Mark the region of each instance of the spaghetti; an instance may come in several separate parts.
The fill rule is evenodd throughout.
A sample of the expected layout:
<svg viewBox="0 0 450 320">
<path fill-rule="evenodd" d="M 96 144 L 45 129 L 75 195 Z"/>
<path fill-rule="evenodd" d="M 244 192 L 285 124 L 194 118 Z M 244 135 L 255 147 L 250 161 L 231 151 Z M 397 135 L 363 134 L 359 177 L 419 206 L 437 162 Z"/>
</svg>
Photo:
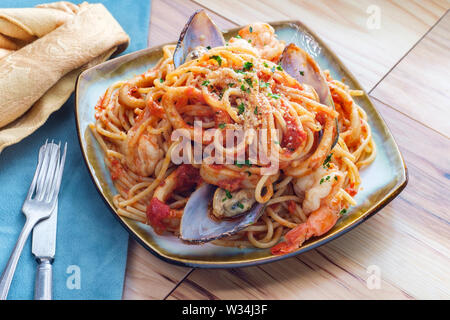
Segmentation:
<svg viewBox="0 0 450 320">
<path fill-rule="evenodd" d="M 179 234 L 180 219 L 190 194 L 203 182 L 213 184 L 226 191 L 227 198 L 242 190 L 251 190 L 254 200 L 267 205 L 264 213 L 256 223 L 231 236 L 213 241 L 217 245 L 243 247 L 271 248 L 273 254 L 282 254 L 296 250 L 308 238 L 326 233 L 349 207 L 356 204 L 353 198 L 361 186 L 360 168 L 371 163 L 375 157 L 375 146 L 365 112 L 352 98 L 364 94 L 351 88 L 324 72 L 336 109 L 320 103 L 313 88 L 297 81 L 276 64 L 285 46 L 274 34 L 273 28 L 266 24 L 256 23 L 244 28 L 223 47 L 210 48 L 199 58 L 186 62 L 175 70 L 172 59 L 175 47 L 171 45 L 163 47 L 163 56 L 156 66 L 130 80 L 117 83 L 109 87 L 96 106 L 96 123 L 89 126 L 105 154 L 105 161 L 118 192 L 114 199 L 118 214 L 151 225 L 157 233 L 170 232 Z M 238 130 L 244 131 L 245 137 L 230 147 L 217 137 Z M 199 162 L 194 159 L 194 148 L 204 151 L 212 146 L 211 156 Z M 262 136 L 257 146 L 264 151 L 250 158 L 251 143 Z M 173 138 L 175 130 L 183 130 L 182 136 L 190 142 L 181 150 L 181 141 Z M 173 156 L 180 153 L 190 163 L 176 164 Z M 331 148 L 336 135 L 335 121 L 337 117 L 340 135 L 336 145 Z M 212 161 L 226 157 L 235 159 L 232 163 Z M 201 136 L 196 135 L 194 126 L 201 123 Z M 276 157 L 277 162 L 276 170 L 268 170 Z"/>
</svg>

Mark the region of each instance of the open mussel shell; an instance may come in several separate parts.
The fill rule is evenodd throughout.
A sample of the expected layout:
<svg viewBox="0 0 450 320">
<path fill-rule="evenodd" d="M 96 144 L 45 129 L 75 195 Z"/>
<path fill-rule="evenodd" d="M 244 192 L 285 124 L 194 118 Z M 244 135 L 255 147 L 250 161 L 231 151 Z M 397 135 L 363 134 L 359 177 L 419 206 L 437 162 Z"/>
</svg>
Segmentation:
<svg viewBox="0 0 450 320">
<path fill-rule="evenodd" d="M 199 47 L 206 47 L 210 46 L 211 48 L 225 45 L 225 41 L 221 31 L 209 17 L 204 10 L 199 10 L 192 15 L 182 31 L 173 55 L 173 59 L 175 68 L 183 64 L 190 53 L 191 53 Z"/>
<path fill-rule="evenodd" d="M 291 42 L 284 50 L 279 62 L 281 66 L 285 71 L 299 82 L 306 84 L 314 88 L 319 98 L 320 103 L 327 105 L 335 109 L 334 103 L 325 77 L 319 66 L 313 58 L 306 52 Z M 332 149 L 336 144 L 340 135 L 339 134 L 338 121 L 336 118 L 336 136 L 332 145 Z"/>
<path fill-rule="evenodd" d="M 191 195 L 185 207 L 181 222 L 180 232 L 181 230 L 180 238 L 185 241 L 196 243 L 202 243 L 207 242 L 234 234 L 257 221 L 264 211 L 265 205 L 257 203 L 244 216 L 230 220 L 223 220 L 217 221 L 212 218 L 209 213 L 209 207 L 215 191 L 217 187 L 209 184 L 204 184 Z"/>
</svg>

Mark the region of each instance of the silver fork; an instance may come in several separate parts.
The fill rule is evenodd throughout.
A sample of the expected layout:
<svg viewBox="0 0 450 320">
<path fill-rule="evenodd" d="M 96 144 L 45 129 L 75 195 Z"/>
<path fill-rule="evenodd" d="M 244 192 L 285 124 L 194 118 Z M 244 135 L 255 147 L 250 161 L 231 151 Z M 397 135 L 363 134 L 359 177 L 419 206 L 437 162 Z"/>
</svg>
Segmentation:
<svg viewBox="0 0 450 320">
<path fill-rule="evenodd" d="M 0 300 L 5 300 L 7 296 L 18 261 L 23 248 L 33 227 L 40 221 L 49 217 L 56 205 L 64 166 L 67 147 L 66 142 L 62 158 L 60 160 L 60 152 L 61 142 L 57 146 L 53 141 L 50 143 L 46 143 L 40 148 L 38 164 L 25 201 L 22 208 L 22 211 L 26 217 L 26 221 L 4 271 L 0 279 Z"/>
</svg>

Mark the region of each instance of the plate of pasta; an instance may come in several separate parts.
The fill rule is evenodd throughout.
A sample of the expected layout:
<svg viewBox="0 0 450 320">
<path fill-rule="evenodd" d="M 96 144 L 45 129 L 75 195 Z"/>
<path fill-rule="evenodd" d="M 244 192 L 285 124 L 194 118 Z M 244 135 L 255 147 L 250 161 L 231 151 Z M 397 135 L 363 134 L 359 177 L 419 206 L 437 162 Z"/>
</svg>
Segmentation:
<svg viewBox="0 0 450 320">
<path fill-rule="evenodd" d="M 223 32 L 219 30 L 203 10 L 192 15 L 176 43 L 146 49 L 113 59 L 83 72 L 78 79 L 76 90 L 76 121 L 83 156 L 96 187 L 114 215 L 133 237 L 152 253 L 169 262 L 192 267 L 237 267 L 277 261 L 317 247 L 343 234 L 367 219 L 399 194 L 407 182 L 407 171 L 401 154 L 385 123 L 357 81 L 323 42 L 297 20 L 269 23 L 258 22 Z"/>
</svg>

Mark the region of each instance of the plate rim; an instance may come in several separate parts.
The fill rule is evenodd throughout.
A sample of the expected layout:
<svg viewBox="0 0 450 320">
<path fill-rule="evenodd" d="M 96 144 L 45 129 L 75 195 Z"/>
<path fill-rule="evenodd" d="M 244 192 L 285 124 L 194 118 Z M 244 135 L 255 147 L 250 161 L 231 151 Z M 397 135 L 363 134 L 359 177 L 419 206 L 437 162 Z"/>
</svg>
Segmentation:
<svg viewBox="0 0 450 320">
<path fill-rule="evenodd" d="M 171 42 L 132 52 L 112 59 L 104 62 L 85 70 L 77 76 L 75 87 L 75 109 L 74 107 L 77 136 L 84 162 L 90 177 L 98 193 L 113 215 L 127 232 L 141 245 L 152 254 L 166 262 L 180 266 L 195 268 L 228 268 L 247 267 L 280 261 L 309 251 L 325 244 L 341 236 L 350 231 L 377 213 L 401 193 L 408 183 L 409 179 L 408 170 L 403 156 L 393 135 L 386 122 L 375 106 L 367 93 L 361 86 L 359 82 L 343 63 L 329 47 L 325 42 L 299 20 L 281 20 L 283 21 L 266 22 L 272 25 L 286 25 L 291 24 L 299 26 L 312 36 L 332 57 L 339 65 L 357 87 L 363 91 L 373 108 L 377 116 L 381 119 L 387 134 L 394 143 L 395 150 L 401 161 L 403 170 L 403 174 L 401 178 L 383 198 L 369 208 L 358 218 L 353 221 L 343 229 L 337 232 L 325 234 L 320 239 L 313 243 L 288 254 L 268 256 L 256 258 L 246 261 L 215 262 L 213 261 L 189 259 L 170 256 L 158 251 L 150 245 L 137 233 L 124 222 L 125 218 L 121 218 L 101 190 L 98 184 L 90 163 L 88 159 L 87 151 L 83 146 L 82 136 L 79 118 L 79 85 L 83 77 L 99 68 L 107 67 L 116 63 L 121 64 L 121 60 L 125 60 L 124 64 L 148 53 L 161 50 L 163 46 L 175 44 L 177 42 Z M 245 26 L 238 26 L 222 31 L 224 33 L 231 33 L 240 29 Z"/>
</svg>

